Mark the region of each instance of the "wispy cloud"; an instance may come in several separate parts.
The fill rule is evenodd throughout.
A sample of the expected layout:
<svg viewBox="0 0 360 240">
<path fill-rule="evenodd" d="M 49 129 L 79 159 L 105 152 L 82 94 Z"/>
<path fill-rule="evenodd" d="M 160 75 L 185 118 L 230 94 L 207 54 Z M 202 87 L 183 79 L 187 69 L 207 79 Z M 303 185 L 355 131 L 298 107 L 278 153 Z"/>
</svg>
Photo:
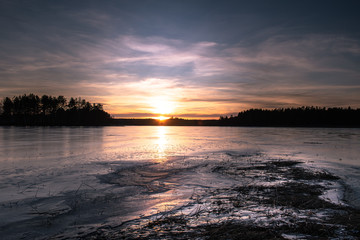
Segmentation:
<svg viewBox="0 0 360 240">
<path fill-rule="evenodd" d="M 4 25 L 5 36 L 0 43 L 0 92 L 2 96 L 15 95 L 31 92 L 39 94 L 64 94 L 68 96 L 82 96 L 92 101 L 104 103 L 107 110 L 114 114 L 143 114 L 154 111 L 154 102 L 165 101 L 170 102 L 179 116 L 197 116 L 206 112 L 207 116 L 234 112 L 253 107 L 262 107 L 299 106 L 304 105 L 340 106 L 350 105 L 359 108 L 360 68 L 360 41 L 352 36 L 327 33 L 313 33 L 287 34 L 287 27 L 281 26 L 257 28 L 255 33 L 236 34 L 237 28 L 250 29 L 243 24 L 228 27 L 227 31 L 233 30 L 231 42 L 210 36 L 223 34 L 217 26 L 217 32 L 205 35 L 206 31 L 202 31 L 200 36 L 193 32 L 195 37 L 178 34 L 166 24 L 159 26 L 152 26 L 133 12 L 128 12 L 119 7 L 115 10 L 89 7 L 85 8 L 63 8 L 49 4 L 44 12 L 41 6 L 31 6 L 14 15 L 9 27 Z M 16 9 L 17 5 L 9 1 L 6 7 Z M 152 21 L 161 22 L 157 16 L 151 16 Z M 181 31 L 185 33 L 190 26 L 185 26 Z M 150 27 L 153 31 L 148 33 Z"/>
</svg>

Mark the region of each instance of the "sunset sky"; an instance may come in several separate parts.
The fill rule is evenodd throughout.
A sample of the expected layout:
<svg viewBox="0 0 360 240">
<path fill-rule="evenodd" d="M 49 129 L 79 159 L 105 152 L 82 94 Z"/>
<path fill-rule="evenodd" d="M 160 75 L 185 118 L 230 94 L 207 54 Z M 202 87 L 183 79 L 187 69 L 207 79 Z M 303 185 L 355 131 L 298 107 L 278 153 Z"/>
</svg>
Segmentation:
<svg viewBox="0 0 360 240">
<path fill-rule="evenodd" d="M 0 0 L 0 98 L 28 93 L 70 97 L 81 97 L 91 102 L 104 104 L 104 109 L 116 117 L 141 117 L 172 116 L 187 118 L 217 118 L 221 115 L 230 115 L 249 108 L 267 108 L 296 107 L 306 105 L 333 107 L 360 107 L 360 1 L 345 1 L 318 0 L 306 1 L 276 0 L 252 1 L 170 0 L 130 0 L 126 1 L 56 0 L 37 1 L 33 0 Z"/>
</svg>

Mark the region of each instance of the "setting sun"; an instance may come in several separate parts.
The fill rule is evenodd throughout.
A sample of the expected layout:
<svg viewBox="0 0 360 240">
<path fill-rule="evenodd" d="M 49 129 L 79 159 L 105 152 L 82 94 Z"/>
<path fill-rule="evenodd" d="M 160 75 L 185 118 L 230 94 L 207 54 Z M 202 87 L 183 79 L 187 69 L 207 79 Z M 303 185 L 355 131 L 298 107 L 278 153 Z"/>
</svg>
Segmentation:
<svg viewBox="0 0 360 240">
<path fill-rule="evenodd" d="M 163 121 L 169 119 L 169 117 L 161 116 L 157 117 L 154 118 L 160 121 Z"/>
<path fill-rule="evenodd" d="M 175 107 L 173 102 L 168 100 L 169 99 L 162 98 L 158 98 L 151 101 L 150 105 L 152 106 L 152 110 L 154 113 L 166 115 L 167 114 L 169 114 L 173 112 Z"/>
</svg>

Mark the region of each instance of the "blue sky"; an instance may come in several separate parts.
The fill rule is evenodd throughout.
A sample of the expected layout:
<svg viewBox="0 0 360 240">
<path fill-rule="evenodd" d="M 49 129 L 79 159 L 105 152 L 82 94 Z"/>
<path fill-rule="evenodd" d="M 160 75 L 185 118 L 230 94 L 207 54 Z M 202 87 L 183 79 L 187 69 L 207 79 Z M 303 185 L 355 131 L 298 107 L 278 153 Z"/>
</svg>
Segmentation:
<svg viewBox="0 0 360 240">
<path fill-rule="evenodd" d="M 28 93 L 73 96 L 80 96 L 92 102 L 103 103 L 106 110 L 115 116 L 124 117 L 151 117 L 161 115 L 195 118 L 216 118 L 220 115 L 233 114 L 245 109 L 258 108 L 296 107 L 306 105 L 333 107 L 360 107 L 360 18 L 358 1 L 234 1 L 176 0 L 82 1 L 32 1 L 1 0 L 0 5 L 0 21 L 2 34 L 0 40 L 0 98 Z"/>
</svg>

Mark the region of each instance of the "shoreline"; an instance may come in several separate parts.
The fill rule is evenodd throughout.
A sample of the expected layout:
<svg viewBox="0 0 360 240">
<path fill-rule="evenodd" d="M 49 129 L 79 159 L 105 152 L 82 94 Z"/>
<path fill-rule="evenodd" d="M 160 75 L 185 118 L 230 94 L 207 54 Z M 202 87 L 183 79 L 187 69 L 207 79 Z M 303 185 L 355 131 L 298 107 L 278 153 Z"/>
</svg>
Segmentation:
<svg viewBox="0 0 360 240">
<path fill-rule="evenodd" d="M 120 124 L 116 125 L 112 124 L 88 125 L 18 125 L 4 124 L 0 124 L 0 126 L 5 128 L 10 127 L 20 128 L 45 127 L 55 127 L 53 128 L 64 127 L 75 128 L 82 127 L 87 128 L 96 127 L 94 128 L 101 127 L 146 127 L 158 126 L 171 127 L 222 127 L 227 128 L 225 127 L 244 128 L 288 128 L 301 129 L 305 128 L 316 129 L 359 129 L 360 126 L 356 125 L 354 126 L 332 125 L 274 125 L 217 125 L 215 124 L 211 125 L 203 124 L 183 125 L 157 123 L 155 124 L 130 124 L 124 125 Z"/>
</svg>

